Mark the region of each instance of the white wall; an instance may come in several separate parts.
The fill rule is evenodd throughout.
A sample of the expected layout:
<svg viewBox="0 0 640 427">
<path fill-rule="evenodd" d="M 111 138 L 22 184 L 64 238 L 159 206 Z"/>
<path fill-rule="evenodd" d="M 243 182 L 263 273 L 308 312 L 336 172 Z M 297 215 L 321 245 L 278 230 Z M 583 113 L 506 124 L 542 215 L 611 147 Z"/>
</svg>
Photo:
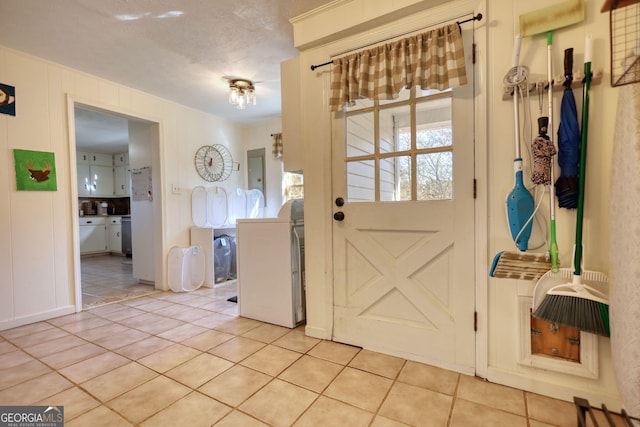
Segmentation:
<svg viewBox="0 0 640 427">
<path fill-rule="evenodd" d="M 191 224 L 191 188 L 206 184 L 196 173 L 193 163 L 193 154 L 201 145 L 222 144 L 228 147 L 235 160 L 244 156 L 241 128 L 214 116 L 179 105 L 169 101 L 0 46 L 0 82 L 16 87 L 16 117 L 0 115 L 0 231 L 0 242 L 0 330 L 75 311 L 74 291 L 79 267 L 75 262 L 74 241 L 77 207 L 77 192 L 75 188 L 75 147 L 69 144 L 67 96 L 86 104 L 159 123 L 159 152 L 153 155 L 159 166 L 157 195 L 161 203 L 155 252 L 160 265 L 155 265 L 156 287 L 165 288 L 166 255 L 171 246 L 189 246 L 189 228 Z M 13 155 L 13 148 L 54 152 L 59 189 L 54 192 L 16 191 Z M 244 181 L 235 171 L 224 184 L 235 187 L 242 186 Z M 173 183 L 182 188 L 178 195 L 171 192 Z"/>
<path fill-rule="evenodd" d="M 476 288 L 481 340 L 478 371 L 489 380 L 570 401 L 574 395 L 588 398 L 594 406 L 603 403 L 618 409 L 621 403 L 614 383 L 608 338 L 598 337 L 599 378 L 591 379 L 519 365 L 519 334 L 518 296 L 532 296 L 534 282 L 488 278 L 488 267 L 497 251 L 514 249 L 505 217 L 505 198 L 513 184 L 513 103 L 502 100 L 502 79 L 511 66 L 511 53 L 520 15 L 554 4 L 553 0 L 526 2 L 515 0 L 458 0 L 430 9 L 434 1 L 389 3 L 354 0 L 334 4 L 293 20 L 296 46 L 301 49 L 301 76 L 304 104 L 302 113 L 304 144 L 305 200 L 307 299 L 314 302 L 308 306 L 306 332 L 314 337 L 331 338 L 333 305 L 331 194 L 331 117 L 328 106 L 330 66 L 309 72 L 310 65 L 326 62 L 331 56 L 367 45 L 375 35 L 379 41 L 422 28 L 410 26 L 433 20 L 433 16 L 446 16 L 477 7 L 484 15 L 477 35 L 477 79 L 476 135 L 478 170 L 478 259 Z M 607 72 L 601 83 L 592 86 L 589 131 L 589 162 L 585 222 L 585 267 L 607 273 L 609 268 L 607 229 L 608 190 L 611 167 L 611 147 L 618 89 L 608 85 L 609 37 L 608 14 L 599 14 L 600 3 L 586 2 L 586 21 L 582 24 L 555 31 L 553 52 L 556 74 L 560 73 L 564 48 L 574 47 L 576 70 L 582 69 L 585 35 L 591 33 L 594 39 L 593 68 Z M 546 36 L 541 35 L 524 39 L 520 59 L 530 67 L 532 81 L 546 77 Z M 557 212 L 558 240 L 562 265 L 569 267 L 575 230 L 574 212 L 562 209 Z M 537 97 L 531 101 L 534 132 L 537 128 Z M 556 92 L 555 123 L 557 127 L 561 93 Z M 542 202 L 542 212 L 548 212 L 548 204 Z M 576 93 L 580 110 L 580 89 Z M 421 5 L 425 12 L 415 10 Z"/>
<path fill-rule="evenodd" d="M 156 166 L 158 162 L 153 160 L 157 155 L 158 149 L 157 145 L 158 139 L 157 124 L 151 124 L 139 121 L 130 120 L 128 125 L 129 141 L 129 162 L 131 170 L 146 168 L 151 168 L 152 186 L 152 199 L 136 200 L 131 197 L 131 239 L 133 259 L 133 277 L 146 283 L 156 283 L 154 268 L 155 254 L 154 248 L 156 243 L 155 232 L 157 219 L 155 213 L 161 201 L 159 197 L 161 176 Z M 162 283 L 158 284 L 162 287 Z"/>
</svg>

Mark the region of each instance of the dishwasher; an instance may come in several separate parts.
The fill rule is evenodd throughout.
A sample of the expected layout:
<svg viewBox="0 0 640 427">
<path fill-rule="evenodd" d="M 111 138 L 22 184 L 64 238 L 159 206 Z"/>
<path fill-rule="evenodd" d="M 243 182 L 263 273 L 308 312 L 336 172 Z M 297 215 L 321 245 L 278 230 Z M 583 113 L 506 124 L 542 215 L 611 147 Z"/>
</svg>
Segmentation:
<svg viewBox="0 0 640 427">
<path fill-rule="evenodd" d="M 131 216 L 123 216 L 121 219 L 122 246 L 122 253 L 127 257 L 132 257 L 132 246 L 131 239 L 132 241 L 131 224 Z"/>
</svg>

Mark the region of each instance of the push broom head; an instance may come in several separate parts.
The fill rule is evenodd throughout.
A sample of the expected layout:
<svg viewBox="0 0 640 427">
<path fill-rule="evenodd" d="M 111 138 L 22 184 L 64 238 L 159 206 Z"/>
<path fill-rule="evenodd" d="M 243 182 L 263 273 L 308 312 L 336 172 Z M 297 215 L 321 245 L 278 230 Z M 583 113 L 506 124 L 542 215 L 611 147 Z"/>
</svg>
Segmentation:
<svg viewBox="0 0 640 427">
<path fill-rule="evenodd" d="M 549 289 L 543 299 L 533 313 L 535 317 L 551 322 L 579 329 L 583 331 L 605 336 L 610 336 L 609 319 L 609 308 L 607 296 L 602 292 L 588 285 L 580 283 L 581 277 L 574 275 L 573 283 L 567 283 L 555 286 Z"/>
</svg>

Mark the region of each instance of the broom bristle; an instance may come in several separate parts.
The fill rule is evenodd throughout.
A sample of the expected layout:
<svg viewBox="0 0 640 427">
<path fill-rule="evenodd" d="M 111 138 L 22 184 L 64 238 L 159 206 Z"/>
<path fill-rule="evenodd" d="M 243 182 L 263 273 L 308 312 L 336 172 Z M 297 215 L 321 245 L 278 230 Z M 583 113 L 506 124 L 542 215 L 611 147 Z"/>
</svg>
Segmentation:
<svg viewBox="0 0 640 427">
<path fill-rule="evenodd" d="M 584 331 L 608 337 L 610 336 L 608 305 L 600 302 L 575 296 L 559 295 L 547 294 L 534 312 L 534 316 L 550 322 L 572 327 Z"/>
</svg>

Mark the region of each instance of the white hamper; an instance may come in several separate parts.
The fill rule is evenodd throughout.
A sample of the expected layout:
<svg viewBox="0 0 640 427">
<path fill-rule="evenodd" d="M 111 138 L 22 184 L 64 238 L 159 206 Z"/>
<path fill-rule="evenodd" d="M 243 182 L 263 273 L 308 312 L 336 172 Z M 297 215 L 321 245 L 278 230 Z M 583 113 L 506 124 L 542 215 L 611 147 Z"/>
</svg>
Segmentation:
<svg viewBox="0 0 640 427">
<path fill-rule="evenodd" d="M 205 276 L 205 255 L 203 250 L 199 246 L 181 247 L 175 246 L 169 250 L 168 259 L 168 283 L 171 290 L 175 292 L 186 292 L 196 290 L 203 284 Z"/>
</svg>

